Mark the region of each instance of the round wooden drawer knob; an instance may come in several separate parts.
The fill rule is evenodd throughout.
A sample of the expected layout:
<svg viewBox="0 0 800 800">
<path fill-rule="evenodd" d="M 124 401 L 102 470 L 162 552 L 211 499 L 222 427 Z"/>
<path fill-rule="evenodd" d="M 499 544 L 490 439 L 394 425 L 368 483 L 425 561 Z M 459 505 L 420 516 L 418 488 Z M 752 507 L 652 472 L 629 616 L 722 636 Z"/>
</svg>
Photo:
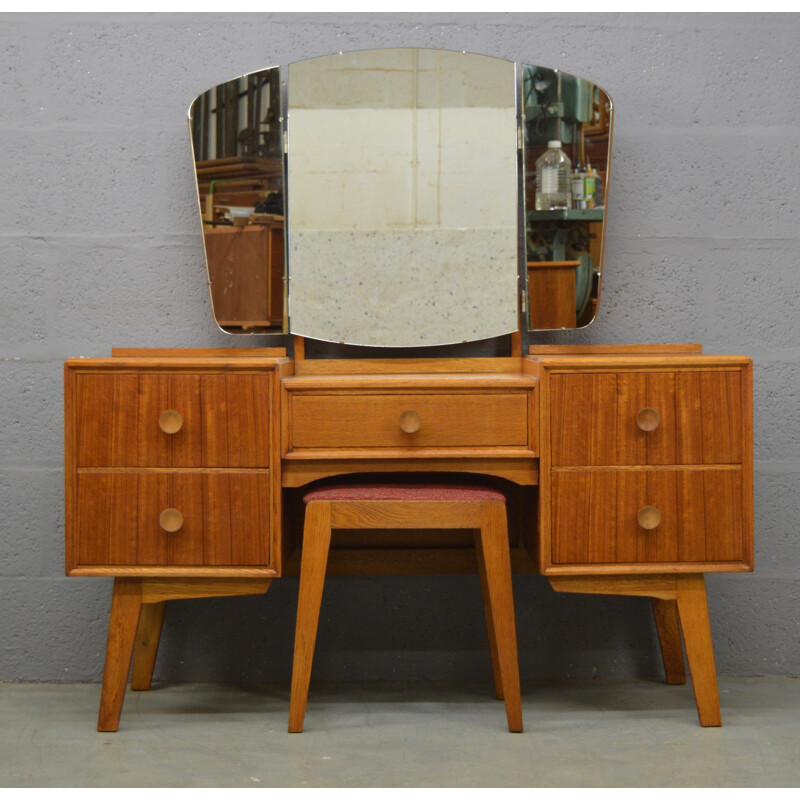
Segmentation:
<svg viewBox="0 0 800 800">
<path fill-rule="evenodd" d="M 661 418 L 659 412 L 655 409 L 647 407 L 640 410 L 636 416 L 636 423 L 640 430 L 647 432 L 655 430 L 661 424 Z"/>
<path fill-rule="evenodd" d="M 655 506 L 645 506 L 639 510 L 637 517 L 638 524 L 645 530 L 653 530 L 661 523 L 661 513 Z"/>
<path fill-rule="evenodd" d="M 184 420 L 181 414 L 175 410 L 166 410 L 160 415 L 158 423 L 161 430 L 167 434 L 175 434 L 182 428 Z"/>
<path fill-rule="evenodd" d="M 413 434 L 419 430 L 421 426 L 421 418 L 418 412 L 411 410 L 407 410 L 402 413 L 399 418 L 399 426 L 402 431 L 409 434 Z"/>
<path fill-rule="evenodd" d="M 183 515 L 177 509 L 169 508 L 162 511 L 159 518 L 159 523 L 162 529 L 169 533 L 177 532 L 182 527 L 184 520 Z"/>
</svg>

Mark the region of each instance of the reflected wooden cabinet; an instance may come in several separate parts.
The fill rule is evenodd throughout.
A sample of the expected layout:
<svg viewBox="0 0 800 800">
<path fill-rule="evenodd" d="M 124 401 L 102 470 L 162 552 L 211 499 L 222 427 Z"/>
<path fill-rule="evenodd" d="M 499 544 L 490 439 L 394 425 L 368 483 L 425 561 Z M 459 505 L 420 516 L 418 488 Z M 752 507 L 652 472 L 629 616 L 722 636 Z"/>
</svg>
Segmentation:
<svg viewBox="0 0 800 800">
<path fill-rule="evenodd" d="M 67 574 L 115 576 L 99 729 L 116 731 L 132 653 L 134 664 L 132 689 L 149 688 L 166 600 L 264 592 L 272 579 L 286 574 L 301 511 L 284 501 L 287 491 L 323 477 L 359 473 L 469 473 L 505 479 L 524 499 L 509 516 L 513 569 L 544 574 L 556 591 L 650 596 L 669 683 L 684 681 L 682 631 L 702 725 L 719 725 L 720 718 L 703 573 L 747 571 L 753 566 L 751 362 L 743 357 L 703 355 L 696 346 L 558 347 L 535 348 L 530 355 L 482 359 L 290 360 L 279 350 L 119 350 L 109 359 L 72 359 L 65 368 Z M 399 574 L 460 572 L 474 567 L 472 548 L 429 542 L 418 531 L 413 549 L 395 550 L 385 538 L 379 551 L 342 550 L 335 561 L 337 574 Z"/>
<path fill-rule="evenodd" d="M 204 231 L 204 237 L 214 313 L 220 327 L 236 332 L 247 333 L 250 329 L 272 328 L 278 331 L 282 330 L 284 318 L 284 230 L 282 221 L 253 224 L 244 227 L 232 226 L 213 227 Z"/>
</svg>

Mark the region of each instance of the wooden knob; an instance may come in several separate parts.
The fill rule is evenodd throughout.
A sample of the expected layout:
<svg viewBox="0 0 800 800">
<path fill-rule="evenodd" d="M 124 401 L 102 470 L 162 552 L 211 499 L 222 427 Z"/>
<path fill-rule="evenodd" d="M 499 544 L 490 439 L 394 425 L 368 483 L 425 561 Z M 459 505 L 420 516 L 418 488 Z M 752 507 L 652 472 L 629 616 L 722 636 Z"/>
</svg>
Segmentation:
<svg viewBox="0 0 800 800">
<path fill-rule="evenodd" d="M 184 520 L 183 516 L 179 510 L 173 508 L 169 508 L 162 511 L 159 518 L 159 523 L 162 529 L 169 533 L 177 532 L 182 527 Z"/>
<path fill-rule="evenodd" d="M 411 410 L 406 410 L 399 416 L 399 426 L 403 432 L 410 434 L 417 432 L 421 426 L 421 418 L 418 412 Z"/>
<path fill-rule="evenodd" d="M 655 430 L 660 425 L 661 419 L 659 412 L 656 409 L 647 407 L 640 410 L 636 416 L 636 424 L 641 430 L 647 432 Z"/>
<path fill-rule="evenodd" d="M 645 530 L 653 530 L 661 523 L 661 513 L 655 506 L 645 506 L 640 509 L 637 516 L 638 525 Z"/>
<path fill-rule="evenodd" d="M 184 419 L 181 414 L 175 410 L 166 410 L 160 415 L 158 423 L 161 430 L 167 434 L 175 434 L 182 428 Z"/>
</svg>

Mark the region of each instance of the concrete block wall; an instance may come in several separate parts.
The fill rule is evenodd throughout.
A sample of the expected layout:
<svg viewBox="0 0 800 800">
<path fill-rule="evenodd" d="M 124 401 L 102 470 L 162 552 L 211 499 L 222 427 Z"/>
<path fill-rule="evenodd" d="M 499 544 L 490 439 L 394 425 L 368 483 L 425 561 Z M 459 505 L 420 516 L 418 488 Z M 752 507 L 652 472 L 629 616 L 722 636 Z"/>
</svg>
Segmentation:
<svg viewBox="0 0 800 800">
<path fill-rule="evenodd" d="M 62 361 L 71 355 L 106 356 L 111 346 L 231 346 L 211 322 L 184 113 L 194 97 L 212 85 L 253 69 L 342 50 L 389 46 L 443 47 L 535 62 L 591 77 L 612 95 L 616 111 L 603 303 L 596 324 L 576 334 L 531 337 L 531 341 L 619 343 L 700 341 L 711 352 L 751 354 L 755 359 L 756 573 L 712 576 L 708 582 L 718 668 L 723 675 L 799 674 L 800 514 L 800 315 L 796 309 L 800 283 L 800 134 L 797 127 L 800 17 L 789 15 L 492 14 L 26 15 L 0 16 L 0 146 L 4 190 L 0 195 L 0 680 L 99 680 L 111 586 L 107 579 L 66 579 L 63 574 L 63 478 Z M 477 578 L 448 577 L 333 579 L 325 596 L 315 676 L 331 679 L 438 679 L 487 677 L 489 668 Z M 523 677 L 658 675 L 659 653 L 646 600 L 554 595 L 538 576 L 519 576 L 515 584 Z M 169 680 L 288 680 L 297 581 L 277 581 L 265 597 L 177 602 L 169 612 L 156 677 Z"/>
</svg>

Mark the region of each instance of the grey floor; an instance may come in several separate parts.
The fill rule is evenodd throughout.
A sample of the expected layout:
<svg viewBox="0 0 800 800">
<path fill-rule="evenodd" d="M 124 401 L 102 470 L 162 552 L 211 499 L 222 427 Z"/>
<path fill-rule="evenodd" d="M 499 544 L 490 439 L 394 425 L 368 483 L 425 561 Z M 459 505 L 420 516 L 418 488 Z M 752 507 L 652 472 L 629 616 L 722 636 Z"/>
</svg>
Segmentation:
<svg viewBox="0 0 800 800">
<path fill-rule="evenodd" d="M 120 730 L 114 734 L 94 732 L 100 687 L 95 684 L 0 684 L 0 786 L 278 786 L 479 786 L 800 786 L 800 680 L 789 678 L 721 678 L 722 729 L 702 729 L 698 724 L 690 686 L 667 686 L 656 681 L 575 680 L 523 686 L 524 734 L 506 732 L 503 705 L 482 685 L 354 684 L 312 685 L 304 734 L 287 735 L 288 691 L 286 686 L 172 685 L 127 695 Z"/>
</svg>

